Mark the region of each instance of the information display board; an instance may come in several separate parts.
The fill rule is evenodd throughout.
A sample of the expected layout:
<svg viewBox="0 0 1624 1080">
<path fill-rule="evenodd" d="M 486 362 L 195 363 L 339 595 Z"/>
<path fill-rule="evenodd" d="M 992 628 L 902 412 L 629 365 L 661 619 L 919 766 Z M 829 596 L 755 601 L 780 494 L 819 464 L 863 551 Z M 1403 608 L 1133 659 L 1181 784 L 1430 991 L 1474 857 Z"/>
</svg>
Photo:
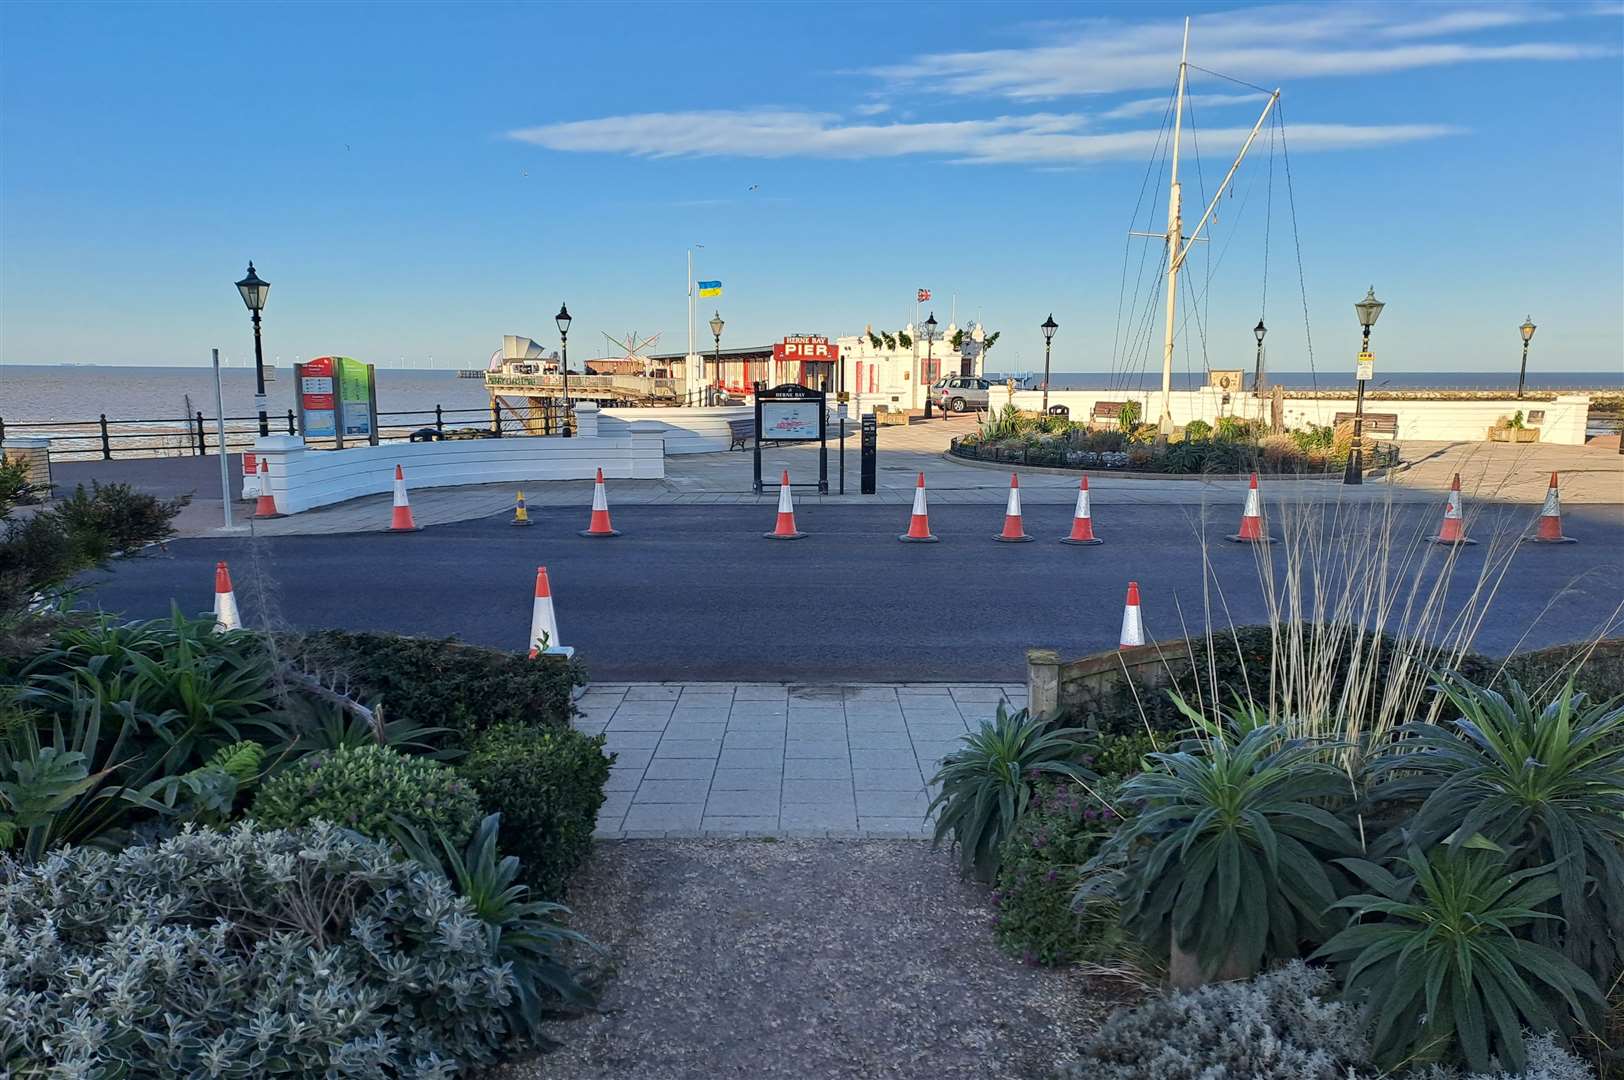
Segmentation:
<svg viewBox="0 0 1624 1080">
<path fill-rule="evenodd" d="M 332 438 L 337 434 L 334 362 L 332 357 L 320 357 L 303 364 L 295 364 L 301 435 L 305 438 Z"/>
<path fill-rule="evenodd" d="M 762 490 L 762 442 L 804 442 L 815 441 L 820 443 L 818 491 L 827 494 L 827 396 L 824 391 L 795 384 L 784 384 L 771 388 L 759 383 L 755 389 L 754 489 L 759 494 Z"/>
</svg>

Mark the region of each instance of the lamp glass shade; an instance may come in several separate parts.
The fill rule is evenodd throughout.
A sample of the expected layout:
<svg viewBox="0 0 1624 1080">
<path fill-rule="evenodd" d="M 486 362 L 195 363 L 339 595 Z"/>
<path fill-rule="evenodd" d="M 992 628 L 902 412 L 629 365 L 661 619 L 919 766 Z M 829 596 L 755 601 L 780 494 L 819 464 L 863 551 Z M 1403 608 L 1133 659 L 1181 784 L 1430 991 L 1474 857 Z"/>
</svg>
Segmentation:
<svg viewBox="0 0 1624 1080">
<path fill-rule="evenodd" d="M 1532 322 L 1529 316 L 1520 327 L 1520 331 L 1522 339 L 1525 343 L 1529 342 L 1534 335 L 1536 327 Z"/>
<path fill-rule="evenodd" d="M 937 330 L 938 324 L 932 311 L 923 325 L 927 339 L 934 339 Z"/>
<path fill-rule="evenodd" d="M 1045 338 L 1046 342 L 1051 341 L 1059 325 L 1055 322 L 1051 313 L 1040 327 Z"/>
<path fill-rule="evenodd" d="M 572 319 L 567 309 L 567 305 L 561 304 L 560 310 L 555 317 L 555 322 L 562 337 L 566 336 L 568 332 Z"/>
<path fill-rule="evenodd" d="M 1263 343 L 1266 333 L 1266 327 L 1261 317 L 1254 329 L 1254 334 L 1258 344 L 1260 345 Z"/>
<path fill-rule="evenodd" d="M 1373 327 L 1385 305 L 1375 297 L 1372 285 L 1367 291 L 1367 296 L 1355 306 L 1361 326 L 1366 328 Z"/>
<path fill-rule="evenodd" d="M 271 283 L 259 278 L 251 262 L 250 263 L 245 278 L 237 282 L 236 285 L 248 310 L 257 312 L 264 308 Z"/>
<path fill-rule="evenodd" d="M 713 333 L 713 337 L 719 338 L 724 328 L 725 324 L 724 320 L 720 317 L 718 311 L 708 323 Z"/>
</svg>

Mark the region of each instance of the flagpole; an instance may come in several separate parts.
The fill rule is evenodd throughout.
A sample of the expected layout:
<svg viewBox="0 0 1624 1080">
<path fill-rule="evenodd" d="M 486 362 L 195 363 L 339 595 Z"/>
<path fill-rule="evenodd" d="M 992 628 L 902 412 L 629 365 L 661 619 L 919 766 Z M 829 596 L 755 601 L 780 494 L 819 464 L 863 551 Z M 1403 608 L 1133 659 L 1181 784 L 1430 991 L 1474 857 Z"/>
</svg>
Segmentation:
<svg viewBox="0 0 1624 1080">
<path fill-rule="evenodd" d="M 688 340 L 685 361 L 685 369 L 689 374 L 689 385 L 691 390 L 698 383 L 702 384 L 702 380 L 695 380 L 693 371 L 694 361 L 693 329 L 694 291 L 693 252 L 691 247 L 687 253 Z"/>
</svg>

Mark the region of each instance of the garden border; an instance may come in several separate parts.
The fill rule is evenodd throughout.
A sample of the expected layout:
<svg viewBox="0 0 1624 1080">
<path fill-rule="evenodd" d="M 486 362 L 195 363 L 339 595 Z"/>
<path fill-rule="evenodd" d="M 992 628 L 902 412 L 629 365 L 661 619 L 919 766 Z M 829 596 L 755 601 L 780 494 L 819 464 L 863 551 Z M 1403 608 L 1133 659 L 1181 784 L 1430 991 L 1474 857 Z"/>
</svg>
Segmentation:
<svg viewBox="0 0 1624 1080">
<path fill-rule="evenodd" d="M 1252 473 L 1190 473 L 1178 474 L 1114 469 L 1107 467 L 1079 468 L 1022 464 L 1018 462 L 997 462 L 965 457 L 946 450 L 941 453 L 943 460 L 972 466 L 1006 471 L 1013 469 L 1023 472 L 1069 476 L 1079 476 L 1087 472 L 1091 477 L 1117 477 L 1127 479 L 1189 481 L 1247 481 Z M 1334 480 L 1341 483 L 1342 470 L 1328 471 L 1322 474 L 1259 472 L 1260 477 L 1298 481 L 1321 480 Z M 1411 463 L 1402 461 L 1391 469 L 1375 467 L 1364 470 L 1364 476 L 1379 479 L 1391 473 L 1407 471 Z"/>
</svg>

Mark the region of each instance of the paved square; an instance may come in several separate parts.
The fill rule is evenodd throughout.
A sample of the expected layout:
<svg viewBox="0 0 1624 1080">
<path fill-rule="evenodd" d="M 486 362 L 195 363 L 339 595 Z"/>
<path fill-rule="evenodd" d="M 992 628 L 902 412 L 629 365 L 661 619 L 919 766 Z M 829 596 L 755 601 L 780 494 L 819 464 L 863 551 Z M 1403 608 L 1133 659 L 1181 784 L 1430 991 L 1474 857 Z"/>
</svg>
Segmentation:
<svg viewBox="0 0 1624 1080">
<path fill-rule="evenodd" d="M 1026 703 L 1024 686 L 990 684 L 800 685 L 709 683 L 596 685 L 582 695 L 581 731 L 607 734 L 607 749 L 618 754 L 596 830 L 599 837 L 872 835 L 926 839 L 932 834 L 924 813 L 932 795 L 925 782 L 965 733 L 991 717 L 1000 700 L 1017 709 Z"/>
</svg>

